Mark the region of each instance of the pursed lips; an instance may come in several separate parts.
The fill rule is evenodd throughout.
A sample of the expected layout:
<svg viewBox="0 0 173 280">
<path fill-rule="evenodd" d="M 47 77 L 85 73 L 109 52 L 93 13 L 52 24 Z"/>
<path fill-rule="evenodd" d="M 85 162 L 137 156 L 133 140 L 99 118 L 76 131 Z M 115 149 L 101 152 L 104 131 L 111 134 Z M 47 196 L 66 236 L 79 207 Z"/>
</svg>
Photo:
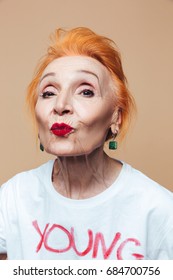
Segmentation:
<svg viewBox="0 0 173 280">
<path fill-rule="evenodd" d="M 57 136 L 64 136 L 72 132 L 73 130 L 74 132 L 74 128 L 64 123 L 54 123 L 51 128 L 52 129 L 50 129 L 53 134 Z"/>
</svg>

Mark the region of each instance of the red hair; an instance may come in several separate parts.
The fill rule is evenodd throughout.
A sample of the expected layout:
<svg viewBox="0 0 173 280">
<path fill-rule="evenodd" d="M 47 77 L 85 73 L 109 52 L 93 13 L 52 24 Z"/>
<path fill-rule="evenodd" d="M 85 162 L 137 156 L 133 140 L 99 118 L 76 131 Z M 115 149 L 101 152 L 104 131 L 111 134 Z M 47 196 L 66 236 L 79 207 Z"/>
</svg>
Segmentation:
<svg viewBox="0 0 173 280">
<path fill-rule="evenodd" d="M 43 72 L 46 67 L 50 63 L 54 60 L 60 57 L 74 55 L 80 55 L 87 56 L 93 58 L 97 60 L 105 66 L 111 74 L 112 77 L 115 84 L 116 106 L 116 110 L 118 108 L 121 113 L 121 120 L 120 131 L 122 136 L 126 133 L 130 118 L 132 110 L 134 107 L 134 101 L 127 87 L 127 81 L 123 71 L 120 54 L 114 42 L 110 39 L 99 35 L 95 33 L 89 29 L 84 27 L 78 27 L 80 28 L 75 28 L 68 31 L 61 29 L 56 29 L 53 39 L 53 44 L 49 46 L 46 55 L 43 57 L 38 65 L 33 79 L 28 87 L 27 102 L 31 111 L 32 115 L 34 119 L 34 123 L 36 124 L 35 113 L 35 107 L 37 100 L 37 87 Z M 108 134 L 108 139 L 110 136 Z"/>
</svg>

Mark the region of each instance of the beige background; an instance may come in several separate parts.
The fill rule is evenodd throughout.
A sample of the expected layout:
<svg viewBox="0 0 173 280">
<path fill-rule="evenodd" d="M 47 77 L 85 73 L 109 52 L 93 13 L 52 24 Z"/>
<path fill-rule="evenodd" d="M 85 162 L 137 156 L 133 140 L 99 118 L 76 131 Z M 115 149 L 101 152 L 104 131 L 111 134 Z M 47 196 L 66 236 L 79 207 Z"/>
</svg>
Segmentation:
<svg viewBox="0 0 173 280">
<path fill-rule="evenodd" d="M 121 50 L 125 72 L 128 79 L 130 88 L 136 100 L 138 112 L 135 122 L 126 139 L 121 145 L 114 156 L 126 161 L 166 187 L 173 190 L 173 66 L 173 0 L 89 0 L 85 1 L 77 0 L 0 0 L 0 96 L 1 100 L 0 117 L 1 136 L 0 141 L 0 153 L 1 157 L 0 164 L 1 169 L 0 184 L 18 172 L 35 167 L 45 161 L 50 157 L 39 151 L 29 118 L 26 112 L 25 103 L 26 88 L 31 79 L 36 63 L 48 46 L 50 33 L 57 27 L 70 28 L 80 26 L 86 26 L 101 34 L 111 37 L 118 45 Z"/>
</svg>

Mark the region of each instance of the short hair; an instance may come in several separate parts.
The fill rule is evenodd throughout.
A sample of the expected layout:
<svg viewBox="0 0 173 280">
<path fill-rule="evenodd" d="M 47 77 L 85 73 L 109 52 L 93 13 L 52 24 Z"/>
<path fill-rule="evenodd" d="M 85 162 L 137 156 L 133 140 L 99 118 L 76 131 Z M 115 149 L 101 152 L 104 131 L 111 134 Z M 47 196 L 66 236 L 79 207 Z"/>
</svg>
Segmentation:
<svg viewBox="0 0 173 280">
<path fill-rule="evenodd" d="M 84 27 L 80 27 L 69 30 L 56 29 L 53 38 L 52 36 L 53 41 L 51 45 L 48 47 L 47 52 L 42 58 L 39 63 L 36 69 L 33 79 L 29 85 L 27 95 L 27 103 L 32 114 L 33 119 L 36 125 L 35 106 L 38 98 L 37 89 L 40 79 L 45 68 L 54 60 L 61 57 L 68 56 L 76 55 L 87 56 L 95 59 L 101 63 L 107 68 L 111 75 L 115 85 L 116 107 L 121 112 L 121 116 L 120 133 L 122 137 L 126 134 L 130 121 L 133 109 L 135 108 L 135 104 L 133 98 L 128 89 L 127 82 L 123 69 L 121 61 L 121 57 L 118 49 L 115 43 L 111 39 L 97 34 L 88 28 Z M 111 132 L 109 131 L 107 139 L 111 138 Z"/>
</svg>

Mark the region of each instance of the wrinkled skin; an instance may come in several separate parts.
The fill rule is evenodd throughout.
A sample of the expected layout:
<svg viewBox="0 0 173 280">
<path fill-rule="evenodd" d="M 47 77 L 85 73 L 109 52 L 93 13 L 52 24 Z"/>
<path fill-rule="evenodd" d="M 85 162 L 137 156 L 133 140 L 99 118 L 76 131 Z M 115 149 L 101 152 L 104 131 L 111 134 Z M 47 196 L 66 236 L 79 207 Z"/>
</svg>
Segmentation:
<svg viewBox="0 0 173 280">
<path fill-rule="evenodd" d="M 112 184 L 118 175 L 121 169 L 121 163 L 108 157 L 103 150 L 103 146 L 110 128 L 114 134 L 118 130 L 121 121 L 121 117 L 116 106 L 116 101 L 115 86 L 108 70 L 98 61 L 89 57 L 81 56 L 67 56 L 56 59 L 47 66 L 43 73 L 38 89 L 38 98 L 35 110 L 38 126 L 40 140 L 44 147 L 46 152 L 55 155 L 57 159 L 54 164 L 52 175 L 53 184 L 56 190 L 64 196 L 76 199 L 82 199 L 92 197 L 103 191 Z M 51 127 L 55 123 L 64 123 L 73 128 L 69 133 L 63 136 L 58 136 L 52 133 Z"/>
</svg>

